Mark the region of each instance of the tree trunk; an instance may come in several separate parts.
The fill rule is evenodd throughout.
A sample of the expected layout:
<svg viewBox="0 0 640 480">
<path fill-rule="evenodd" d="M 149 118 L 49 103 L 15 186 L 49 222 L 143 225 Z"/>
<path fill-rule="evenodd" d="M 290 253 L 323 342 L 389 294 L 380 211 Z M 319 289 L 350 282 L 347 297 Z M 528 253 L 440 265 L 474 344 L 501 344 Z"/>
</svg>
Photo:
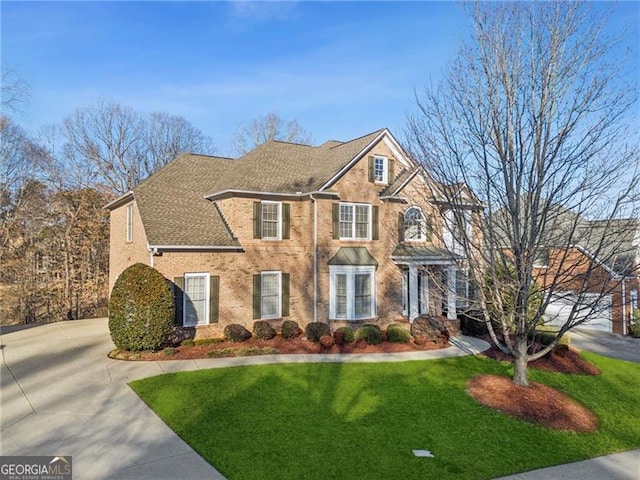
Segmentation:
<svg viewBox="0 0 640 480">
<path fill-rule="evenodd" d="M 516 385 L 524 387 L 529 386 L 528 377 L 528 365 L 527 344 L 526 337 L 523 339 L 516 339 L 516 352 L 517 354 L 514 360 L 514 372 L 513 381 Z"/>
</svg>

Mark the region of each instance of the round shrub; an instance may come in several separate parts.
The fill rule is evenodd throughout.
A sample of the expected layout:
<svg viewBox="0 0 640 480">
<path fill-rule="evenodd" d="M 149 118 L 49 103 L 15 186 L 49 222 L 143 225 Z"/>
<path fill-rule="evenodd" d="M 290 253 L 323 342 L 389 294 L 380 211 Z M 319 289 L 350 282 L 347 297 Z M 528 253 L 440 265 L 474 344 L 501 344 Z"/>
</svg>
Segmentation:
<svg viewBox="0 0 640 480">
<path fill-rule="evenodd" d="M 333 335 L 335 343 L 338 345 L 344 345 L 348 343 L 354 342 L 355 338 L 355 331 L 351 328 L 347 326 L 343 326 L 335 330 Z"/>
<path fill-rule="evenodd" d="M 318 342 L 323 335 L 331 335 L 330 328 L 328 324 L 321 322 L 311 322 L 305 327 L 305 332 L 307 339 L 313 342 Z"/>
<path fill-rule="evenodd" d="M 387 327 L 386 333 L 388 341 L 394 343 L 409 343 L 411 336 L 409 331 L 403 326 L 399 324 L 392 324 Z"/>
<path fill-rule="evenodd" d="M 328 349 L 334 346 L 335 343 L 333 337 L 330 335 L 324 335 L 320 337 L 319 342 L 322 348 L 324 349 Z"/>
<path fill-rule="evenodd" d="M 375 345 L 380 344 L 382 340 L 382 336 L 381 331 L 379 327 L 375 325 L 368 324 L 360 327 L 355 333 L 355 341 L 363 340 L 370 345 Z"/>
<path fill-rule="evenodd" d="M 272 327 L 270 323 L 261 320 L 254 322 L 253 327 L 253 334 L 257 339 L 264 340 L 269 340 L 273 338 L 277 335 L 277 331 Z"/>
<path fill-rule="evenodd" d="M 299 327 L 298 323 L 292 320 L 285 320 L 282 324 L 281 329 L 281 333 L 283 338 L 290 340 L 296 338 L 300 335 L 301 331 Z"/>
<path fill-rule="evenodd" d="M 195 345 L 195 344 L 194 340 L 190 339 L 184 339 L 180 344 L 180 346 L 187 347 L 191 347 Z"/>
<path fill-rule="evenodd" d="M 144 264 L 138 263 L 129 267 L 120 274 L 113 288 L 109 303 L 109 328 L 112 340 L 117 348 L 130 351 L 157 350 L 166 344 L 173 328 L 174 310 L 174 298 L 168 282 L 157 270 Z"/>
<path fill-rule="evenodd" d="M 249 339 L 253 336 L 251 332 L 246 329 L 243 325 L 237 324 L 230 324 L 225 327 L 223 333 L 225 339 L 231 342 L 238 343 L 243 342 Z"/>
</svg>

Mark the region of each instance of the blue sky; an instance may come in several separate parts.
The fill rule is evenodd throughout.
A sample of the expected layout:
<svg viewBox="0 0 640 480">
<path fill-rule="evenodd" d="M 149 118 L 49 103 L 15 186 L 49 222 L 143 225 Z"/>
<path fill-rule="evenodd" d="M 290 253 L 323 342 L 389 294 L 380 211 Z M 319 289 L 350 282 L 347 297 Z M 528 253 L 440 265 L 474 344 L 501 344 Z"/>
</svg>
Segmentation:
<svg viewBox="0 0 640 480">
<path fill-rule="evenodd" d="M 296 119 L 312 134 L 316 144 L 329 139 L 347 140 L 386 126 L 400 137 L 408 114 L 412 109 L 413 91 L 437 80 L 467 32 L 467 23 L 459 5 L 451 2 L 94 2 L 2 2 L 2 64 L 16 70 L 32 86 L 32 102 L 21 123 L 34 133 L 41 125 L 59 123 L 79 106 L 94 103 L 99 97 L 119 102 L 141 111 L 161 111 L 181 115 L 214 139 L 218 154 L 231 154 L 229 141 L 236 127 L 259 115 L 276 110 L 284 119 Z M 617 3 L 611 28 L 631 23 L 637 25 L 628 40 L 637 52 L 639 43 L 640 2 Z"/>
</svg>

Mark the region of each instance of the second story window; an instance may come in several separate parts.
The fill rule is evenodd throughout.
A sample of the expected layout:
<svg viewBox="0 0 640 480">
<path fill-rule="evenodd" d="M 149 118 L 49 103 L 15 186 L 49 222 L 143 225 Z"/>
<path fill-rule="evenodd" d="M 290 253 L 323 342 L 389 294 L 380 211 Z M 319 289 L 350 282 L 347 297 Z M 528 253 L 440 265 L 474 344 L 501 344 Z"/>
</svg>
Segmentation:
<svg viewBox="0 0 640 480">
<path fill-rule="evenodd" d="M 371 237 L 371 205 L 365 204 L 340 203 L 339 208 L 339 239 L 346 239 L 369 240 Z"/>
<path fill-rule="evenodd" d="M 425 233 L 425 220 L 422 211 L 417 207 L 411 207 L 404 213 L 404 239 L 407 240 L 424 241 L 426 236 Z"/>
<path fill-rule="evenodd" d="M 260 202 L 254 202 L 253 235 L 255 239 L 275 240 L 286 239 L 290 238 L 290 205 L 285 203 L 270 201 L 264 201 Z"/>
<path fill-rule="evenodd" d="M 394 160 L 381 155 L 369 156 L 369 162 L 368 167 L 369 171 L 368 178 L 369 182 L 380 184 L 387 184 L 393 181 L 394 177 Z"/>
</svg>

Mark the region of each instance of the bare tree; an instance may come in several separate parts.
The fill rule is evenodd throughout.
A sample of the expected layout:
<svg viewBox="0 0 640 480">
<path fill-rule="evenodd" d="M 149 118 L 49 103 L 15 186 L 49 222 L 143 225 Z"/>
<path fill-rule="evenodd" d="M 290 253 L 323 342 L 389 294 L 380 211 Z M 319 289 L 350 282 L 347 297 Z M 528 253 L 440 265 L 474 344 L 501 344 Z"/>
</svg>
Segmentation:
<svg viewBox="0 0 640 480">
<path fill-rule="evenodd" d="M 16 114 L 23 113 L 26 106 L 31 101 L 30 85 L 13 69 L 3 65 L 1 76 L 1 106 L 4 113 L 9 112 Z"/>
<path fill-rule="evenodd" d="M 506 3 L 473 3 L 468 6 L 473 29 L 471 42 L 464 45 L 439 86 L 416 95 L 417 113 L 409 119 L 407 133 L 410 148 L 432 177 L 449 227 L 445 235 L 454 236 L 474 280 L 482 287 L 477 289 L 482 317 L 496 346 L 515 359 L 514 383 L 526 387 L 528 363 L 548 353 L 564 333 L 588 320 L 595 307 L 586 313 L 578 307 L 597 284 L 595 304 L 612 292 L 620 278 L 599 283 L 597 276 L 603 264 L 613 263 L 623 247 L 620 228 L 637 228 L 637 222 L 621 222 L 622 217 L 637 217 L 633 199 L 638 197 L 638 147 L 625 143 L 638 138 L 628 127 L 639 119 L 628 118 L 637 99 L 637 83 L 623 84 L 625 63 L 616 56 L 618 42 L 604 36 L 605 20 L 587 4 L 564 2 L 510 2 Z M 570 290 L 577 301 L 551 344 L 536 352 L 533 348 L 536 327 L 545 321 L 544 313 L 553 294 Z M 465 183 L 481 200 L 485 213 L 476 217 L 476 228 L 482 235 L 464 235 L 471 195 L 463 195 L 460 185 Z M 550 268 L 540 269 L 538 260 L 551 252 Z M 543 299 L 538 287 L 545 289 Z"/>
<path fill-rule="evenodd" d="M 280 117 L 277 113 L 273 112 L 260 116 L 252 120 L 248 123 L 237 128 L 232 140 L 232 146 L 238 155 L 243 155 L 263 143 L 269 140 L 279 140 L 283 141 L 307 144 L 312 141 L 311 135 L 304 129 L 300 125 L 297 120 L 286 121 Z"/>
<path fill-rule="evenodd" d="M 64 133 L 66 141 L 65 154 L 68 158 L 78 158 L 92 166 L 99 181 L 107 185 L 116 193 L 123 194 L 132 189 L 135 185 L 174 158 L 178 153 L 207 149 L 210 153 L 213 148 L 210 140 L 183 118 L 155 112 L 147 117 L 129 107 L 110 102 L 101 101 L 93 106 L 80 108 L 64 121 Z"/>
</svg>

